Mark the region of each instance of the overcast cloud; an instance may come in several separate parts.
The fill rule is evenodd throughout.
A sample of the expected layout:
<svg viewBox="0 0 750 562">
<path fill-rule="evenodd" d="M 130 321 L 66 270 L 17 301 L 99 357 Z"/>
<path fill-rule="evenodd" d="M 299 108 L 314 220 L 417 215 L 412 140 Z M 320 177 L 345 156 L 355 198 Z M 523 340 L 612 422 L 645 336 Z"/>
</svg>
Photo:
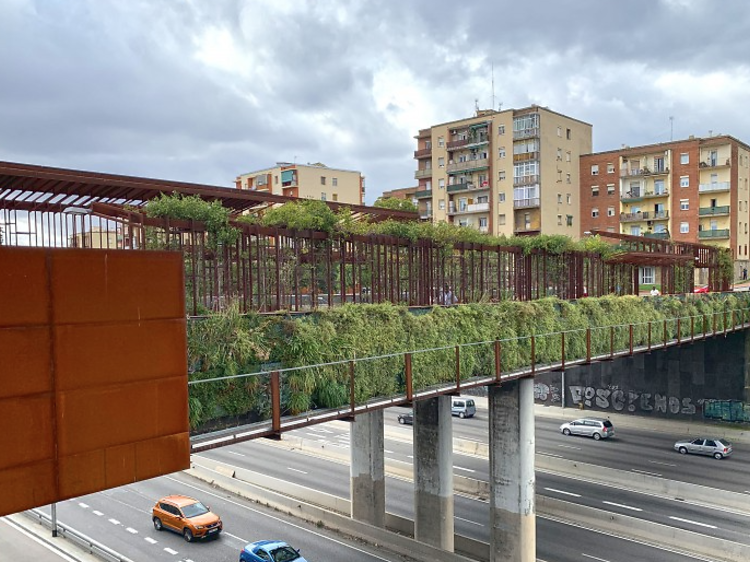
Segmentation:
<svg viewBox="0 0 750 562">
<path fill-rule="evenodd" d="M 534 102 L 593 124 L 595 151 L 670 140 L 670 116 L 674 116 L 674 138 L 726 132 L 750 144 L 750 65 L 750 6 L 746 0 L 487 0 L 466 2 L 423 0 L 388 2 L 261 0 L 0 0 L 0 160 L 39 164 L 231 186 L 236 175 L 284 161 L 322 162 L 332 167 L 360 170 L 366 176 L 368 204 L 384 190 L 414 185 L 413 137 L 421 127 L 470 116 L 476 106 L 493 107 L 491 69 L 494 63 L 495 106 L 522 108 Z"/>
</svg>

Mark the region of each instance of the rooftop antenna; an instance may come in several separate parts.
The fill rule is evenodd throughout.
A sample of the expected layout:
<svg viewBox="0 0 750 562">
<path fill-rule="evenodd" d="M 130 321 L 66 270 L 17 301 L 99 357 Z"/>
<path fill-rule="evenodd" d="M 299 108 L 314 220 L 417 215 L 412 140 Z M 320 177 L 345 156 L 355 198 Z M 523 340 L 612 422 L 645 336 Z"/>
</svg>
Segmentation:
<svg viewBox="0 0 750 562">
<path fill-rule="evenodd" d="M 495 105 L 495 96 L 494 75 L 494 61 L 491 66 L 491 74 L 492 94 L 492 102 L 490 107 L 494 107 Z"/>
<path fill-rule="evenodd" d="M 479 109 L 478 98 L 475 98 L 475 110 L 478 115 Z"/>
<path fill-rule="evenodd" d="M 670 123 L 670 142 L 673 141 L 673 123 L 674 117 L 672 116 L 669 117 Z"/>
</svg>

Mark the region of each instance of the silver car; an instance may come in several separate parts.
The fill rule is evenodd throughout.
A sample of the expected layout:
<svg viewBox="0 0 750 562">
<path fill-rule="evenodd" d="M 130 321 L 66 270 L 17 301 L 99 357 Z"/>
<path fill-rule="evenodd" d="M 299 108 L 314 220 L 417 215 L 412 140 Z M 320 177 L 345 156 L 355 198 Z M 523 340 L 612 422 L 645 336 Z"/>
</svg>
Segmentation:
<svg viewBox="0 0 750 562">
<path fill-rule="evenodd" d="M 731 455 L 733 450 L 731 443 L 723 438 L 708 438 L 703 437 L 690 440 L 679 441 L 674 444 L 674 449 L 683 454 L 697 454 L 711 456 L 717 459 L 722 459 Z"/>
<path fill-rule="evenodd" d="M 583 418 L 564 423 L 560 427 L 560 431 L 565 435 L 580 435 L 592 437 L 597 440 L 614 436 L 614 428 L 610 420 L 601 418 Z"/>
</svg>

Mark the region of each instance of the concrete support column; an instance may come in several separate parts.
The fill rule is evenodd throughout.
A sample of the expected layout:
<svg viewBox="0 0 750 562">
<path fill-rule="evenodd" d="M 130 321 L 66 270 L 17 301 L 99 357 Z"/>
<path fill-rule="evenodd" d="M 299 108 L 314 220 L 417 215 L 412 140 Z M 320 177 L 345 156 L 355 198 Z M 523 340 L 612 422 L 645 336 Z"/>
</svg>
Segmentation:
<svg viewBox="0 0 750 562">
<path fill-rule="evenodd" d="M 414 424 L 413 428 L 415 505 L 415 539 L 451 552 L 454 550 L 454 518 L 453 485 L 451 396 L 440 396 L 414 403 Z"/>
<path fill-rule="evenodd" d="M 535 442 L 533 378 L 525 378 L 489 388 L 490 516 L 490 562 L 536 562 L 535 481 Z"/>
<path fill-rule="evenodd" d="M 379 527 L 385 528 L 385 481 L 384 458 L 384 438 L 383 409 L 357 415 L 350 428 L 351 473 L 350 484 L 351 508 L 351 518 Z"/>
</svg>

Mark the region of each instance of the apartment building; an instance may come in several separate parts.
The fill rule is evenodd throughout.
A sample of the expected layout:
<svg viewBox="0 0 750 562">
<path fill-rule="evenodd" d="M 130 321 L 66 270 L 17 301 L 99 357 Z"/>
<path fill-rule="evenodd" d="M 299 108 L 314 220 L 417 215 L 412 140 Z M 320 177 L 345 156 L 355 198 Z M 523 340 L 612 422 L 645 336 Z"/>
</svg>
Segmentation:
<svg viewBox="0 0 750 562">
<path fill-rule="evenodd" d="M 279 195 L 310 199 L 316 199 L 362 205 L 364 200 L 365 186 L 365 179 L 360 172 L 340 169 L 330 168 L 320 163 L 304 165 L 300 164 L 279 162 L 273 167 L 243 174 L 236 178 L 235 184 L 238 189 L 245 189 L 261 191 Z"/>
<path fill-rule="evenodd" d="M 750 174 L 750 146 L 728 135 L 701 138 L 691 137 L 683 140 L 635 147 L 623 147 L 617 150 L 583 155 L 580 160 L 581 174 L 581 234 L 593 229 L 696 243 L 711 244 L 732 249 L 738 275 L 748 264 L 748 248 L 750 244 L 748 203 L 750 196 L 748 181 Z"/>
<path fill-rule="evenodd" d="M 441 221 L 474 228 L 495 235 L 562 234 L 577 238 L 581 232 L 579 218 L 579 157 L 592 151 L 592 125 L 536 105 L 522 109 L 492 110 L 477 110 L 476 116 L 432 126 L 419 131 L 414 156 L 417 162 L 418 189 L 414 195 L 421 216 L 431 217 L 434 222 Z"/>
</svg>

